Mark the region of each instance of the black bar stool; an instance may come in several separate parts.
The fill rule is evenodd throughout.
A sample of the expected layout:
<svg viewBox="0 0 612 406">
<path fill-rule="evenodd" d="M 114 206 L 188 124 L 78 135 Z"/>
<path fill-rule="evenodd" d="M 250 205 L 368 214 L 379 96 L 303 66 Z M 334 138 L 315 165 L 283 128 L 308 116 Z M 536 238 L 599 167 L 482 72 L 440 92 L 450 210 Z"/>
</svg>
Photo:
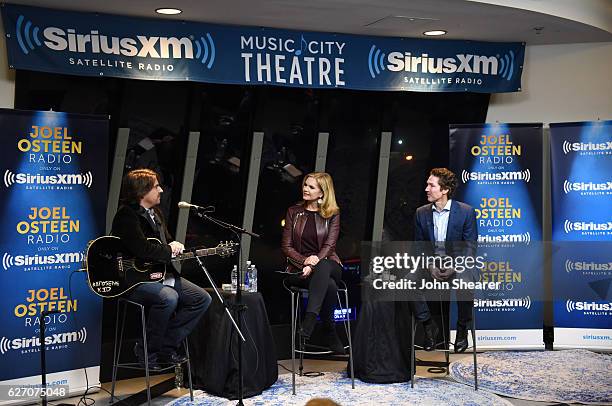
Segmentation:
<svg viewBox="0 0 612 406">
<path fill-rule="evenodd" d="M 296 353 L 298 353 L 300 358 L 299 369 L 299 375 L 302 376 L 303 368 L 303 360 L 304 354 L 315 355 L 331 354 L 333 352 L 328 350 L 322 351 L 306 351 L 304 342 L 300 339 L 299 349 L 296 349 L 296 336 L 298 328 L 298 321 L 301 325 L 300 308 L 300 302 L 302 297 L 308 294 L 308 289 L 301 288 L 288 285 L 287 279 L 283 279 L 283 287 L 291 294 L 291 308 L 292 356 L 292 381 L 293 395 L 296 395 L 295 382 L 295 363 Z M 338 286 L 337 296 L 338 304 L 341 309 L 346 309 L 347 312 L 344 318 L 343 323 L 348 341 L 348 345 L 349 353 L 349 357 L 350 375 L 353 389 L 355 388 L 354 377 L 353 356 L 350 323 L 348 290 L 344 281 L 340 281 L 341 286 Z M 342 300 L 340 294 L 342 292 Z"/>
<path fill-rule="evenodd" d="M 146 328 L 145 311 L 145 306 L 139 303 L 123 298 L 118 298 L 115 328 L 115 337 L 113 355 L 113 364 L 111 394 L 110 404 L 114 403 L 115 398 L 114 395 L 117 373 L 118 368 L 144 370 L 146 383 L 147 397 L 147 404 L 151 405 L 150 380 L 150 376 L 148 356 Z M 143 368 L 138 362 L 126 363 L 119 363 L 121 353 L 127 308 L 128 304 L 134 306 L 140 309 L 145 367 Z M 181 363 L 187 363 L 190 397 L 193 402 L 193 393 L 191 369 L 188 345 L 187 338 L 183 343 L 185 350 L 186 359 L 179 364 L 169 364 L 159 371 L 163 371 L 175 368 L 175 373 L 180 370 Z M 121 309 L 122 311 L 122 318 L 121 327 L 119 330 L 119 322 Z M 176 383 L 182 382 L 182 373 L 181 376 Z"/>
<path fill-rule="evenodd" d="M 437 349 L 435 349 L 431 352 L 444 352 L 445 356 L 444 368 L 446 369 L 446 375 L 449 375 L 450 355 L 450 348 L 449 341 L 446 336 L 446 324 L 444 314 L 444 309 L 442 305 L 442 300 L 440 297 L 440 303 L 442 323 L 441 331 L 442 329 L 444 349 Z M 475 390 L 478 390 L 477 367 L 476 331 L 475 326 L 475 310 L 472 306 L 472 319 L 471 326 L 472 348 L 474 367 L 474 384 Z M 411 387 L 414 388 L 414 378 L 416 370 L 415 357 L 415 346 L 416 320 L 413 311 L 411 314 L 411 329 L 412 333 L 411 342 Z M 450 325 L 450 317 L 448 322 Z"/>
</svg>

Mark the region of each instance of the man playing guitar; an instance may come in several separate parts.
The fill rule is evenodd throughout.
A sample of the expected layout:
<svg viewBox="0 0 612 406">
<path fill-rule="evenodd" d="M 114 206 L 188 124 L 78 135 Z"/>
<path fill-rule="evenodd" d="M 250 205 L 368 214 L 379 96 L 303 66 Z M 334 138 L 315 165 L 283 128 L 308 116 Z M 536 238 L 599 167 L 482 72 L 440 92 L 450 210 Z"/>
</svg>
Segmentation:
<svg viewBox="0 0 612 406">
<path fill-rule="evenodd" d="M 181 277 L 170 263 L 172 258 L 182 253 L 185 245 L 171 239 L 158 207 L 162 191 L 156 172 L 148 169 L 135 169 L 126 174 L 123 180 L 121 206 L 114 217 L 112 225 L 112 235 L 121 238 L 123 244 L 133 256 L 142 260 L 168 263 L 166 274 L 162 282 L 137 284 L 125 294 L 126 298 L 150 307 L 146 325 L 149 369 L 160 370 L 161 364 L 182 362 L 184 358 L 177 351 L 182 342 L 194 328 L 210 304 L 212 298 L 205 290 Z M 144 364 L 144 352 L 142 343 L 136 343 L 135 352 L 141 364 Z M 146 238 L 157 238 L 163 243 L 157 244 Z"/>
</svg>

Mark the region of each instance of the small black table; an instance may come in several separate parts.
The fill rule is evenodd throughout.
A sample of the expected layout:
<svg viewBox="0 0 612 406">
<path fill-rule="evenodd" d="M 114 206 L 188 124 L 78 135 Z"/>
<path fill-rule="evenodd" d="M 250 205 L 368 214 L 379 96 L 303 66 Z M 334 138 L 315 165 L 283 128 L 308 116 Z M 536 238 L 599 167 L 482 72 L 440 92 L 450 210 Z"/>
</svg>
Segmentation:
<svg viewBox="0 0 612 406">
<path fill-rule="evenodd" d="M 212 289 L 207 289 L 213 298 L 211 305 L 190 336 L 189 342 L 193 381 L 193 387 L 214 395 L 232 399 L 238 399 L 238 343 L 240 339 L 222 305 Z M 278 370 L 275 346 L 262 295 L 258 293 L 242 293 L 242 303 L 248 307 L 243 313 L 242 331 L 247 341 L 242 343 L 243 367 L 243 398 L 259 395 L 278 380 Z M 228 303 L 235 303 L 235 294 L 221 290 L 224 300 Z"/>
<path fill-rule="evenodd" d="M 354 368 L 355 377 L 365 382 L 378 383 L 397 383 L 410 381 L 411 335 L 412 337 L 411 321 L 412 309 L 409 301 L 363 301 L 353 339 Z M 449 313 L 448 302 L 428 302 L 432 317 L 440 328 L 444 328 L 448 338 L 448 320 L 442 324 L 441 312 Z M 416 366 L 448 367 L 447 363 L 434 361 L 415 361 Z M 414 341 L 422 345 L 423 337 L 423 328 L 419 327 Z"/>
<path fill-rule="evenodd" d="M 355 377 L 365 382 L 378 383 L 394 383 L 410 381 L 410 376 L 411 314 L 408 302 L 387 302 L 363 301 L 361 307 L 359 317 L 353 339 L 354 369 Z"/>
</svg>

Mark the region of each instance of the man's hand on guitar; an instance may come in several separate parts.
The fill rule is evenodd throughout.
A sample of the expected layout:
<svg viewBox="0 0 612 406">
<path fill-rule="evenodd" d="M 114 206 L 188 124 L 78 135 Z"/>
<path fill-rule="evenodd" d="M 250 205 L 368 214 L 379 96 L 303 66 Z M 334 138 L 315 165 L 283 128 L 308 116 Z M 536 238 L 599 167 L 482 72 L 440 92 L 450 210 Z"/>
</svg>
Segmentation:
<svg viewBox="0 0 612 406">
<path fill-rule="evenodd" d="M 173 241 L 169 243 L 170 248 L 171 246 L 172 253 L 172 257 L 175 257 L 181 254 L 184 250 L 184 245 L 181 243 L 177 241 Z"/>
</svg>

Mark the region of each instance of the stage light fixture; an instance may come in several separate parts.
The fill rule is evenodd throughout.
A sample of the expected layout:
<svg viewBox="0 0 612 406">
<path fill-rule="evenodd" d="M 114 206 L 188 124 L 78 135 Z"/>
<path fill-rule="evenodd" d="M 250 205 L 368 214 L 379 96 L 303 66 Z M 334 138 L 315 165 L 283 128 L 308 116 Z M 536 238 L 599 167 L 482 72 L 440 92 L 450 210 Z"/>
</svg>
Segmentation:
<svg viewBox="0 0 612 406">
<path fill-rule="evenodd" d="M 166 15 L 176 15 L 182 13 L 182 10 L 175 8 L 159 8 L 155 10 L 156 13 Z"/>
<path fill-rule="evenodd" d="M 447 31 L 443 30 L 429 30 L 431 31 L 427 31 L 423 32 L 424 35 L 429 36 L 439 36 L 447 34 Z"/>
</svg>

